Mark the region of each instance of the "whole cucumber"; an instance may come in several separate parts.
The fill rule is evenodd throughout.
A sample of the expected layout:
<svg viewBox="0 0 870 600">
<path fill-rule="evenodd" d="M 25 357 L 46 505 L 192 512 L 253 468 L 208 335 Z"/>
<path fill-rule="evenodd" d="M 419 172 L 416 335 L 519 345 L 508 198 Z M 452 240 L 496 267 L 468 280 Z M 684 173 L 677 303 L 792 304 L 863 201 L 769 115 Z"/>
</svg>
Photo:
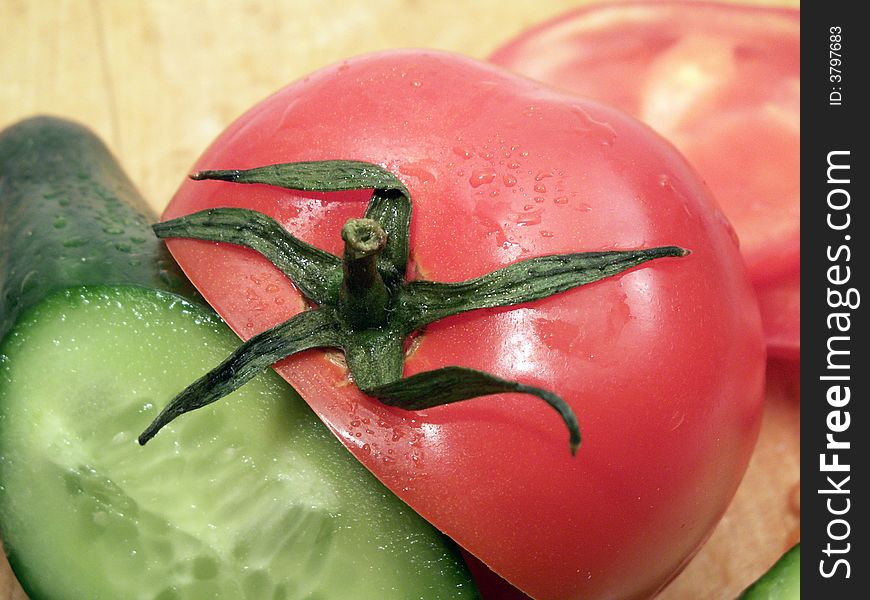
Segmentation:
<svg viewBox="0 0 870 600">
<path fill-rule="evenodd" d="M 71 286 L 106 284 L 133 284 L 191 295 L 193 290 L 150 227 L 155 218 L 138 192 L 103 142 L 85 127 L 63 119 L 41 116 L 22 121 L 0 132 L 0 340 L 6 335 L 21 313 L 54 291 Z"/>
</svg>

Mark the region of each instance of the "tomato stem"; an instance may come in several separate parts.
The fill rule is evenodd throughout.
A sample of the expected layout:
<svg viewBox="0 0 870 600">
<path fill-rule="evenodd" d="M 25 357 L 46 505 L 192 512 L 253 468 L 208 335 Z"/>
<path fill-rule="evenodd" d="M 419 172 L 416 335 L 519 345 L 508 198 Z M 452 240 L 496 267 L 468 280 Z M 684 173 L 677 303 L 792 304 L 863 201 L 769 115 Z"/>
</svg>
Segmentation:
<svg viewBox="0 0 870 600">
<path fill-rule="evenodd" d="M 378 260 L 387 243 L 387 235 L 378 222 L 367 218 L 348 220 L 342 229 L 341 236 L 345 243 L 344 251 L 343 270 L 344 276 L 340 293 L 340 304 L 344 318 L 354 329 L 367 329 L 383 325 L 387 319 L 390 297 L 386 286 L 378 268 Z"/>
</svg>

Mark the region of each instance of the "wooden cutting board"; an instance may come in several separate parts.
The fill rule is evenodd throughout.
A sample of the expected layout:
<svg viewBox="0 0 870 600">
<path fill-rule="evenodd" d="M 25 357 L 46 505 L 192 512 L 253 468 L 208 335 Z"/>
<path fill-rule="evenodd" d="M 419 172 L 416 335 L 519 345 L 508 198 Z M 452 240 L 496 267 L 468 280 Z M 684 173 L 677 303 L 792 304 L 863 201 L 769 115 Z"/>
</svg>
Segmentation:
<svg viewBox="0 0 870 600">
<path fill-rule="evenodd" d="M 267 94 L 319 67 L 365 52 L 398 47 L 425 47 L 447 49 L 482 58 L 523 29 L 577 5 L 578 0 L 439 0 L 373 0 L 352 4 L 344 0 L 217 0 L 88 0 L 2 0 L 0 8 L 0 129 L 35 113 L 50 113 L 78 120 L 95 130 L 112 148 L 136 184 L 159 212 L 198 155 L 229 122 Z M 799 536 L 799 389 L 790 376 L 778 371 L 770 378 L 764 423 L 757 451 L 738 495 L 704 549 L 662 596 L 666 600 L 730 599 L 763 571 Z M 0 553 L 0 600 L 26 599 Z M 782 0 L 763 3 L 798 6 L 798 0 Z"/>
</svg>

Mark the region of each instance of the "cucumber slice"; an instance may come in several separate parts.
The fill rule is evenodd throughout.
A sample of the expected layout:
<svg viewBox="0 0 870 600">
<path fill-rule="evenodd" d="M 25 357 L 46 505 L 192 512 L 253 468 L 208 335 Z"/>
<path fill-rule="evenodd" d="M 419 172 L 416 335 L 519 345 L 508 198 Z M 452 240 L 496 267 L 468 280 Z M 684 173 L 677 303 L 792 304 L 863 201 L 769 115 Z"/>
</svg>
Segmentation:
<svg viewBox="0 0 870 600">
<path fill-rule="evenodd" d="M 92 286 L 55 293 L 22 316 L 0 349 L 0 531 L 15 570 L 31 597 L 55 600 L 190 600 L 194 599 L 283 600 L 477 598 L 477 592 L 453 544 L 392 495 L 342 448 L 290 387 L 271 373 L 259 377 L 219 404 L 199 410 L 195 418 L 179 418 L 143 449 L 135 437 L 170 397 L 227 355 L 239 341 L 217 318 L 174 295 L 134 286 Z"/>
<path fill-rule="evenodd" d="M 787 552 L 763 575 L 754 583 L 742 593 L 738 600 L 800 600 L 800 544 L 798 543 Z"/>
</svg>

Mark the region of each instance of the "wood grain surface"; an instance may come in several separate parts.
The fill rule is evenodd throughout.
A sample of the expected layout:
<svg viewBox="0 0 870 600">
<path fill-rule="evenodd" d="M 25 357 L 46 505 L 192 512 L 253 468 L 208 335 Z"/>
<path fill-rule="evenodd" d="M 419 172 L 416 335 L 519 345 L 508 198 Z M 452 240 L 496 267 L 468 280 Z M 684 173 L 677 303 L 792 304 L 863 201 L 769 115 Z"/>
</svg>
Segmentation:
<svg viewBox="0 0 870 600">
<path fill-rule="evenodd" d="M 317 68 L 360 53 L 396 47 L 425 47 L 447 49 L 482 58 L 523 29 L 581 3 L 576 0 L 369 0 L 365 2 L 282 0 L 0 0 L 0 129 L 33 114 L 48 113 L 71 118 L 89 126 L 107 142 L 153 207 L 161 210 L 197 156 L 230 121 L 271 92 Z M 799 535 L 799 389 L 793 385 L 794 375 L 775 368 L 768 385 L 768 401 L 759 445 L 738 495 L 702 552 L 661 596 L 667 600 L 730 599 L 769 566 Z M 0 552 L 0 600 L 26 599 Z M 797 6 L 797 0 L 764 3 Z"/>
</svg>

